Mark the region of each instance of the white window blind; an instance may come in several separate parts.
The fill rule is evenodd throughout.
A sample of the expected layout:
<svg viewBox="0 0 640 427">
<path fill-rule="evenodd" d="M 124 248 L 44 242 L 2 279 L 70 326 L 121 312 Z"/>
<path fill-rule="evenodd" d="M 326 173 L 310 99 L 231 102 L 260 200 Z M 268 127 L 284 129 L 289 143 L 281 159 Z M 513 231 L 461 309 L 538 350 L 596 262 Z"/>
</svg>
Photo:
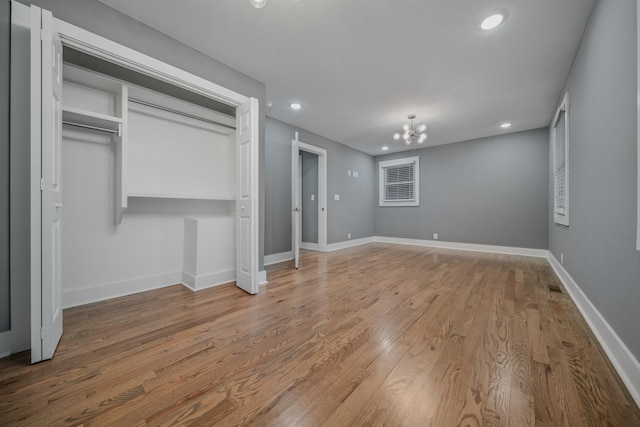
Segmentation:
<svg viewBox="0 0 640 427">
<path fill-rule="evenodd" d="M 554 180 L 555 190 L 554 194 L 555 200 L 555 212 L 563 214 L 565 213 L 566 190 L 566 160 L 565 153 L 566 149 L 565 144 L 565 123 L 564 119 L 565 115 L 564 111 L 561 111 L 555 129 L 554 169 Z"/>
<path fill-rule="evenodd" d="M 380 167 L 379 171 L 380 177 L 380 206 L 418 206 L 418 187 L 419 157 L 407 158 L 380 162 Z"/>
<path fill-rule="evenodd" d="M 411 164 L 394 166 L 384 168 L 385 174 L 385 183 L 384 187 L 385 193 L 385 201 L 414 201 L 414 165 L 412 162 Z"/>
<path fill-rule="evenodd" d="M 554 219 L 555 223 L 569 226 L 568 217 L 568 154 L 569 150 L 568 131 L 568 125 L 567 121 L 568 115 L 568 94 L 565 94 L 564 98 L 555 115 L 552 123 L 551 132 L 552 141 L 554 196 Z"/>
</svg>

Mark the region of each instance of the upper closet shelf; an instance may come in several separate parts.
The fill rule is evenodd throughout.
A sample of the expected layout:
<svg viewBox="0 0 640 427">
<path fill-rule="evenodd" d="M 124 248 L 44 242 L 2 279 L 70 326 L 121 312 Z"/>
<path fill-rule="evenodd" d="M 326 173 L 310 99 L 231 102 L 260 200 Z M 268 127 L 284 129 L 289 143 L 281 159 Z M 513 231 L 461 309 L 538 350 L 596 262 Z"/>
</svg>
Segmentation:
<svg viewBox="0 0 640 427">
<path fill-rule="evenodd" d="M 65 106 L 63 108 L 63 123 L 73 125 L 75 125 L 92 129 L 114 133 L 120 135 L 122 123 L 122 119 L 117 117 L 77 108 Z"/>
</svg>

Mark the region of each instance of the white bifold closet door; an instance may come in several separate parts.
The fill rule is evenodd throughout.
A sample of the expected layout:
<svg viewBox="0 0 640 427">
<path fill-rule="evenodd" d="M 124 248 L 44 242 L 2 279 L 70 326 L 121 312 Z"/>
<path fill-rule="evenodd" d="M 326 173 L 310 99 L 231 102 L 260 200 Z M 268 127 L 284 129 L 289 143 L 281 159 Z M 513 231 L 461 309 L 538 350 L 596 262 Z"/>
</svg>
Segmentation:
<svg viewBox="0 0 640 427">
<path fill-rule="evenodd" d="M 258 276 L 258 150 L 258 101 L 254 98 L 250 98 L 236 109 L 236 259 L 236 285 L 250 294 L 257 294 L 259 289 Z"/>
<path fill-rule="evenodd" d="M 31 344 L 32 363 L 52 358 L 62 335 L 63 326 L 62 321 L 61 242 L 62 192 L 61 174 L 62 106 L 62 45 L 57 33 L 53 31 L 53 17 L 51 12 L 32 6 L 31 13 L 31 61 L 32 143 L 40 143 L 41 156 L 40 160 L 41 220 L 40 229 L 41 259 L 31 261 L 40 263 L 41 277 L 32 277 Z M 32 271 L 32 276 L 37 269 L 37 265 Z"/>
</svg>

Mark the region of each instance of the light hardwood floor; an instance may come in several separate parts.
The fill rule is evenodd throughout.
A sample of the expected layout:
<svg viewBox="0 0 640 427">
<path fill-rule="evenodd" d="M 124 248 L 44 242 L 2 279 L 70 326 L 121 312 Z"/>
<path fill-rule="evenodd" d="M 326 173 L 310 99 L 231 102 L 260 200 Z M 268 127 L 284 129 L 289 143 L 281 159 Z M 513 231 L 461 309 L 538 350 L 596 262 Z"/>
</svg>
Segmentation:
<svg viewBox="0 0 640 427">
<path fill-rule="evenodd" d="M 29 367 L 27 352 L 0 361 L 0 425 L 48 426 L 53 425 L 191 425 L 356 426 L 360 425 L 419 426 L 640 426 L 640 413 L 567 294 L 550 292 L 548 285 L 561 285 L 544 259 L 380 244 L 372 244 L 327 254 L 304 252 L 299 271 L 289 262 L 268 267 L 269 283 L 257 296 L 248 296 L 231 284 L 195 293 L 178 286 L 65 310 L 64 336 L 53 360 Z"/>
</svg>

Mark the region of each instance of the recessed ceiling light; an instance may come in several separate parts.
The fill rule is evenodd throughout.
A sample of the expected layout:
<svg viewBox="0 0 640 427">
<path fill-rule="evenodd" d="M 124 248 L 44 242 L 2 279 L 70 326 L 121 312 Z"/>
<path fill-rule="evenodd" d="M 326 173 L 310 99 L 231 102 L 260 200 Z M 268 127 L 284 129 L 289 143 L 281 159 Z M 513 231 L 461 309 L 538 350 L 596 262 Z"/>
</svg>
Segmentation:
<svg viewBox="0 0 640 427">
<path fill-rule="evenodd" d="M 303 106 L 299 103 L 295 102 L 290 104 L 290 108 L 292 108 L 294 110 L 300 110 L 302 107 Z"/>
<path fill-rule="evenodd" d="M 514 124 L 511 122 L 505 122 L 500 124 L 500 128 L 505 129 L 511 128 L 510 127 Z"/>
<path fill-rule="evenodd" d="M 493 13 L 482 20 L 479 26 L 481 29 L 487 31 L 495 28 L 502 23 L 505 17 L 503 13 Z"/>
<path fill-rule="evenodd" d="M 386 151 L 390 148 L 387 146 L 383 146 L 382 149 L 384 151 Z"/>
<path fill-rule="evenodd" d="M 266 5 L 267 1 L 268 0 L 249 0 L 249 2 L 253 7 L 258 8 L 262 8 Z"/>
</svg>

